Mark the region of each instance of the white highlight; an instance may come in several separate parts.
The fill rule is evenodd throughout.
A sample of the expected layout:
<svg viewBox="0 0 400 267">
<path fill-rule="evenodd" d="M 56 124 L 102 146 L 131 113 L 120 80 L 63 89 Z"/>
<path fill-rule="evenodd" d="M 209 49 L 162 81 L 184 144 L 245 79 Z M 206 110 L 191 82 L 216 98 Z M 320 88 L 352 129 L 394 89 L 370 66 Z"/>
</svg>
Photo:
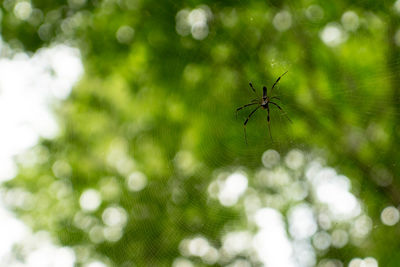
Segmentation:
<svg viewBox="0 0 400 267">
<path fill-rule="evenodd" d="M 356 219 L 353 223 L 351 232 L 350 232 L 353 237 L 358 238 L 365 238 L 370 232 L 372 228 L 372 220 L 366 215 L 362 215 Z"/>
<path fill-rule="evenodd" d="M 300 239 L 298 240 L 309 238 L 316 232 L 317 226 L 312 209 L 308 205 L 304 204 L 299 204 L 289 210 L 288 218 L 289 222 L 289 231 L 291 235 L 294 239 Z"/>
<path fill-rule="evenodd" d="M 88 189 L 83 192 L 80 198 L 80 205 L 83 210 L 89 211 L 93 211 L 97 210 L 101 203 L 101 197 L 100 193 L 96 190 L 92 189 Z"/>
<path fill-rule="evenodd" d="M 189 260 L 184 258 L 176 258 L 173 262 L 172 267 L 194 267 L 193 263 Z"/>
<path fill-rule="evenodd" d="M 12 160 L 13 156 L 21 153 L 28 148 L 36 144 L 40 136 L 47 138 L 51 138 L 57 135 L 58 131 L 58 127 L 55 119 L 48 105 L 58 99 L 65 99 L 69 94 L 73 84 L 77 81 L 83 72 L 83 68 L 78 50 L 64 45 L 60 45 L 52 48 L 39 50 L 33 57 L 29 57 L 25 54 L 17 54 L 11 59 L 4 58 L 0 60 L 0 73 L 2 73 L 2 78 L 0 81 L 0 123 L 2 130 L 0 133 L 0 181 L 12 179 L 16 174 L 16 168 Z"/>
<path fill-rule="evenodd" d="M 270 149 L 270 150 L 265 151 L 262 156 L 262 162 L 265 167 L 268 168 L 272 167 L 278 164 L 280 160 L 280 156 L 278 152 L 275 150 Z"/>
<path fill-rule="evenodd" d="M 209 245 L 208 240 L 202 237 L 196 237 L 190 241 L 188 247 L 189 251 L 192 255 L 201 257 L 205 255 L 207 252 L 209 248 Z"/>
<path fill-rule="evenodd" d="M 27 227 L 20 221 L 15 218 L 13 214 L 1 207 L 0 212 L 0 218 L 1 223 L 0 232 L 0 236 L 2 237 L 2 241 L 0 243 L 0 258 L 5 258 L 7 254 L 12 248 L 13 244 L 17 243 L 22 241 L 24 237 L 29 231 Z"/>
<path fill-rule="evenodd" d="M 342 16 L 341 21 L 342 23 L 344 28 L 348 31 L 355 31 L 358 29 L 359 25 L 359 18 L 357 14 L 353 11 L 346 11 Z"/>
<path fill-rule="evenodd" d="M 253 248 L 256 252 L 259 260 L 267 266 L 280 266 L 293 267 L 297 265 L 293 257 L 293 250 L 290 242 L 286 234 L 286 231 L 282 216 L 277 210 L 269 208 L 262 208 L 255 213 L 255 222 L 260 229 L 253 239 Z"/>
<path fill-rule="evenodd" d="M 400 0 L 398 0 L 394 3 L 393 7 L 397 14 L 400 14 Z"/>
<path fill-rule="evenodd" d="M 336 23 L 329 23 L 329 24 L 325 26 L 325 27 L 320 34 L 320 37 L 325 44 L 329 46 L 333 47 L 337 46 L 347 40 L 347 34 L 345 33 L 340 25 Z"/>
<path fill-rule="evenodd" d="M 348 233 L 346 231 L 339 229 L 332 231 L 332 237 L 331 235 L 332 241 L 332 245 L 335 247 L 340 248 L 344 247 L 347 243 L 349 238 L 348 235 Z"/>
<path fill-rule="evenodd" d="M 34 234 L 33 234 L 25 227 L 20 241 L 21 250 L 17 257 L 9 254 L 8 256 L 4 257 L 2 262 L 4 266 L 20 266 L 21 262 L 24 262 L 24 266 L 40 267 L 45 266 L 51 266 L 70 267 L 74 266 L 76 259 L 73 249 L 68 247 L 59 247 L 52 244 L 50 235 L 44 231 L 40 231 Z"/>
<path fill-rule="evenodd" d="M 348 267 L 378 267 L 378 263 L 375 258 L 371 257 L 368 257 L 363 260 L 364 259 L 356 258 L 352 259 L 349 264 Z"/>
<path fill-rule="evenodd" d="M 103 222 L 108 226 L 116 226 L 121 227 L 125 226 L 126 222 L 127 222 L 128 216 L 126 212 L 123 208 L 119 207 L 108 207 L 103 211 L 102 216 Z"/>
<path fill-rule="evenodd" d="M 54 266 L 65 267 L 74 266 L 75 259 L 75 255 L 72 249 L 65 247 L 57 248 L 49 244 L 47 245 L 43 245 L 29 255 L 26 262 L 28 266 L 35 267 L 50 266 Z"/>
<path fill-rule="evenodd" d="M 288 11 L 284 10 L 275 15 L 273 19 L 273 24 L 274 26 L 277 30 L 282 32 L 287 30 L 291 27 L 292 23 L 292 17 L 290 13 Z"/>
<path fill-rule="evenodd" d="M 179 11 L 176 16 L 176 30 L 179 35 L 185 36 L 191 33 L 193 38 L 198 40 L 202 40 L 208 36 L 209 31 L 208 22 L 212 19 L 213 15 L 209 7 L 205 5 L 199 7 L 190 11 L 186 9 Z"/>
<path fill-rule="evenodd" d="M 30 3 L 25 1 L 15 4 L 14 13 L 17 18 L 23 20 L 27 20 L 30 16 L 32 12 L 32 7 Z"/>
<path fill-rule="evenodd" d="M 93 261 L 95 262 L 90 262 L 90 263 L 83 265 L 86 267 L 107 267 L 107 265 L 103 263 L 98 261 Z"/>
<path fill-rule="evenodd" d="M 299 150 L 297 149 L 293 149 L 286 155 L 285 160 L 286 165 L 290 168 L 294 170 L 296 170 L 300 168 L 300 167 L 304 165 L 304 157 L 303 153 Z"/>
<path fill-rule="evenodd" d="M 398 222 L 400 218 L 400 214 L 398 209 L 392 206 L 389 206 L 384 209 L 381 214 L 381 220 L 385 225 L 392 226 L 398 223 Z"/>
<path fill-rule="evenodd" d="M 146 187 L 147 183 L 147 176 L 142 173 L 137 171 L 132 173 L 127 177 L 127 181 L 126 182 L 129 190 L 134 191 L 140 191 Z"/>
<path fill-rule="evenodd" d="M 118 226 L 114 226 L 116 227 L 106 227 L 103 229 L 103 233 L 104 237 L 107 241 L 114 242 L 118 241 L 122 236 L 123 235 L 123 231 L 122 227 Z"/>
<path fill-rule="evenodd" d="M 221 204 L 225 206 L 231 206 L 237 203 L 238 200 L 240 196 L 244 193 L 247 188 L 248 182 L 247 177 L 240 173 L 232 173 L 221 185 L 220 190 L 218 196 L 218 198 Z"/>
<path fill-rule="evenodd" d="M 222 205 L 231 206 L 237 203 L 237 197 L 226 200 L 237 192 L 244 194 L 243 208 L 250 224 L 249 228 L 238 231 L 229 232 L 223 236 L 220 251 L 220 262 L 228 262 L 238 255 L 247 257 L 251 257 L 251 261 L 260 261 L 262 265 L 275 267 L 286 266 L 301 266 L 308 267 L 317 265 L 317 255 L 320 255 L 331 247 L 342 248 L 350 241 L 355 245 L 361 244 L 369 234 L 373 228 L 372 220 L 362 211 L 360 202 L 351 192 L 351 184 L 349 179 L 345 176 L 337 174 L 335 169 L 323 166 L 319 158 L 309 161 L 309 156 L 299 150 L 292 150 L 284 158 L 285 166 L 280 163 L 279 153 L 273 150 L 267 150 L 262 157 L 263 167 L 254 174 L 254 182 L 258 187 L 247 188 L 247 177 L 239 172 L 231 174 L 224 172 L 220 172 L 215 180 L 210 183 L 208 190 L 211 198 L 219 198 Z M 183 240 L 180 246 L 182 255 L 187 257 L 193 255 L 187 247 L 191 240 Z M 342 265 L 339 260 L 327 259 L 320 262 L 318 266 Z M 395 222 L 397 212 L 392 207 L 384 212 L 384 218 L 391 218 Z M 232 261 L 229 266 L 250 266 L 249 261 Z M 278 209 L 285 209 L 292 206 L 287 213 L 288 227 L 283 218 Z M 372 257 L 361 261 L 363 267 L 376 263 Z M 301 201 L 307 196 L 311 197 L 310 204 Z M 229 194 L 227 188 L 246 188 L 241 190 L 234 190 Z M 351 228 L 340 229 L 343 223 Z M 258 228 L 254 234 L 252 230 L 255 224 Z M 230 179 L 244 182 L 233 182 L 229 183 Z M 267 192 L 257 189 L 273 189 Z M 253 246 L 249 247 L 249 238 Z M 242 186 L 232 186 L 236 184 L 242 184 Z M 241 204 L 234 208 L 242 208 Z M 289 230 L 290 237 L 286 236 Z"/>
<path fill-rule="evenodd" d="M 227 234 L 222 238 L 223 240 L 223 248 L 225 252 L 232 256 L 234 256 L 238 254 L 243 253 L 249 250 L 252 238 L 252 234 L 249 232 L 245 231 L 242 231 L 238 232 L 231 232 Z"/>
<path fill-rule="evenodd" d="M 322 168 L 320 164 L 316 162 L 312 162 L 309 166 L 306 172 L 306 177 L 312 184 L 317 198 L 321 203 L 326 204 L 333 218 L 337 221 L 345 220 L 353 218 L 357 216 L 361 213 L 361 208 L 359 202 L 353 194 L 349 192 L 350 188 L 350 182 L 348 178 L 342 175 L 338 175 L 333 168 Z"/>
<path fill-rule="evenodd" d="M 0 182 L 11 179 L 15 176 L 17 170 L 13 158 L 36 144 L 40 136 L 47 138 L 53 138 L 58 132 L 58 126 L 49 107 L 50 102 L 53 107 L 58 99 L 62 100 L 68 96 L 73 85 L 83 73 L 83 68 L 80 58 L 79 50 L 63 45 L 58 45 L 51 48 L 41 49 L 31 57 L 23 53 L 18 53 L 9 58 L 0 58 L 0 71 L 1 75 L 0 84 L 0 123 L 2 131 L 0 131 Z M 0 258 L 6 259 L 5 255 L 10 253 L 12 246 L 18 243 L 23 246 L 23 255 L 26 266 L 75 266 L 75 255 L 70 248 L 54 246 L 49 235 L 43 232 L 32 234 L 28 228 L 11 214 L 0 207 L 0 235 L 3 239 L 0 243 Z M 31 3 L 22 1 L 17 3 L 14 9 L 15 16 L 20 19 L 30 19 L 32 8 Z M 7 266 L 16 266 L 21 263 L 21 259 L 8 258 Z M 12 53 L 4 43 L 0 39 L 0 50 Z M 33 160 L 42 160 L 40 155 L 34 155 Z"/>
<path fill-rule="evenodd" d="M 295 257 L 297 262 L 297 267 L 311 267 L 316 265 L 316 256 L 313 248 L 309 240 L 307 239 L 303 239 L 305 240 L 297 240 L 293 242 L 292 243 L 293 248 Z"/>
<path fill-rule="evenodd" d="M 323 231 L 316 233 L 313 237 L 313 243 L 315 247 L 316 248 L 320 250 L 325 250 L 329 248 L 331 244 L 331 237 L 327 232 Z"/>
</svg>

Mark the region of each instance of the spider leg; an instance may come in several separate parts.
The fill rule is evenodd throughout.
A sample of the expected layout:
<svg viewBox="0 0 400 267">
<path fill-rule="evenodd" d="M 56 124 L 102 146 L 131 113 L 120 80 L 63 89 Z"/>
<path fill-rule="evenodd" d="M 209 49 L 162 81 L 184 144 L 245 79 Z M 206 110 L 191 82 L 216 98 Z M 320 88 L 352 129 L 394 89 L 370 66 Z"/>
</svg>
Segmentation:
<svg viewBox="0 0 400 267">
<path fill-rule="evenodd" d="M 244 133 L 245 137 L 246 145 L 248 144 L 247 141 L 246 129 L 246 125 L 248 122 L 250 118 L 257 110 L 260 106 L 259 106 L 256 108 L 249 114 L 244 123 Z"/>
<path fill-rule="evenodd" d="M 273 85 L 271 89 L 271 94 L 272 92 L 272 91 L 275 86 L 279 81 L 288 71 L 287 71 L 284 73 L 279 77 L 277 79 Z"/>
<path fill-rule="evenodd" d="M 273 142 L 272 135 L 270 127 L 270 110 L 268 104 L 267 106 L 267 114 L 268 128 L 271 140 L 271 142 Z"/>
<path fill-rule="evenodd" d="M 280 99 L 279 97 L 274 97 L 276 96 L 272 97 L 271 96 L 270 100 L 275 99 L 281 100 Z"/>
<path fill-rule="evenodd" d="M 254 93 L 256 93 L 255 88 L 253 86 L 251 82 L 249 82 L 249 86 L 250 86 Z"/>
<path fill-rule="evenodd" d="M 270 101 L 269 103 L 274 105 L 278 107 L 283 113 L 287 118 L 291 124 L 292 123 L 293 123 L 290 118 L 289 118 L 287 114 L 279 105 L 274 102 L 272 102 Z"/>
<path fill-rule="evenodd" d="M 237 117 L 238 111 L 246 107 L 257 104 L 259 103 L 250 103 L 248 104 L 247 104 L 236 109 L 236 119 Z"/>
</svg>

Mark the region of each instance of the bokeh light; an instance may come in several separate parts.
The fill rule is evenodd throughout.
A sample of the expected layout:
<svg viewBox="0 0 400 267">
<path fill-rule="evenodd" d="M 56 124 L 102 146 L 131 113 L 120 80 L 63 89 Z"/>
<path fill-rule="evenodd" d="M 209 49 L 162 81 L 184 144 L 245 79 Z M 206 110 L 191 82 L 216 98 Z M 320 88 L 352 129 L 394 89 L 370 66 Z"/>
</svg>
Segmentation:
<svg viewBox="0 0 400 267">
<path fill-rule="evenodd" d="M 121 227 L 125 226 L 125 225 L 127 221 L 127 214 L 125 210 L 123 208 L 119 207 L 109 207 L 104 210 L 102 214 L 102 218 L 105 224 L 112 227 L 113 226 L 117 226 Z"/>
<path fill-rule="evenodd" d="M 384 208 L 381 214 L 381 220 L 385 225 L 392 226 L 398 223 L 398 222 L 400 218 L 400 213 L 398 209 L 392 206 L 391 206 Z"/>
<path fill-rule="evenodd" d="M 351 267 L 378 267 L 378 263 L 377 263 L 376 259 L 375 259 L 371 257 L 368 257 L 364 259 L 356 258 L 352 259 L 349 264 L 348 266 Z"/>
<path fill-rule="evenodd" d="M 224 250 L 227 254 L 232 255 L 232 256 L 247 252 L 249 251 L 252 238 L 252 234 L 249 232 L 245 231 L 241 231 L 239 232 L 230 232 L 225 235 L 222 239 L 223 240 L 223 244 L 222 246 Z"/>
<path fill-rule="evenodd" d="M 288 11 L 284 10 L 275 15 L 273 19 L 273 24 L 275 28 L 279 31 L 285 31 L 289 29 L 291 27 L 292 23 L 292 17 L 290 13 Z"/>
<path fill-rule="evenodd" d="M 322 255 L 332 247 L 339 249 L 344 247 L 350 242 L 356 246 L 361 246 L 372 230 L 372 220 L 361 208 L 361 203 L 351 191 L 351 184 L 349 178 L 340 174 L 334 169 L 326 166 L 317 158 L 300 150 L 295 149 L 288 152 L 284 158 L 284 162 L 280 162 L 280 154 L 274 150 L 267 150 L 262 155 L 262 167 L 254 175 L 254 184 L 248 185 L 244 194 L 244 211 L 250 224 L 248 228 L 239 231 L 235 230 L 227 232 L 221 239 L 221 244 L 219 261 L 223 263 L 238 264 L 233 259 L 243 256 L 250 257 L 255 254 L 260 262 L 268 266 L 345 266 L 339 259 L 323 259 L 318 262 L 318 255 Z M 225 184 L 227 177 L 245 176 L 239 172 L 219 172 L 209 186 L 210 197 L 218 200 L 218 194 Z M 188 240 L 181 242 L 181 252 L 184 257 L 194 254 L 182 251 L 183 244 L 191 244 Z M 202 238 L 202 247 L 206 252 L 208 241 Z M 285 215 L 279 210 L 289 207 Z M 249 176 L 250 182 L 253 177 Z M 256 231 L 252 230 L 255 225 Z M 223 202 L 219 203 L 224 206 Z"/>
<path fill-rule="evenodd" d="M 282 216 L 278 211 L 270 208 L 262 208 L 255 213 L 255 222 L 260 229 L 255 235 L 253 241 L 253 249 L 255 250 L 260 261 L 269 266 L 295 266 L 293 255 L 293 249 L 287 236 Z"/>
<path fill-rule="evenodd" d="M 146 176 L 142 173 L 137 171 L 132 173 L 128 176 L 126 181 L 128 189 L 132 191 L 139 191 L 145 188 L 147 184 L 147 180 Z"/>
<path fill-rule="evenodd" d="M 101 196 L 99 192 L 97 190 L 93 189 L 87 189 L 81 194 L 80 201 L 80 205 L 83 210 L 89 211 L 93 211 L 97 210 L 101 203 Z"/>
<path fill-rule="evenodd" d="M 121 43 L 128 44 L 133 40 L 134 34 L 135 32 L 133 28 L 127 25 L 122 25 L 117 31 L 116 36 L 117 40 Z"/>
<path fill-rule="evenodd" d="M 318 232 L 313 236 L 313 246 L 319 250 L 324 250 L 328 249 L 331 244 L 331 237 L 327 232 L 324 231 Z"/>
<path fill-rule="evenodd" d="M 311 5 L 309 6 L 308 6 L 305 12 L 306 17 L 311 21 L 316 22 L 320 21 L 324 16 L 324 11 L 321 6 L 317 5 Z"/>
<path fill-rule="evenodd" d="M 340 25 L 336 23 L 330 23 L 325 26 L 325 28 L 321 31 L 320 36 L 323 42 L 327 45 L 333 47 L 337 46 L 346 41 L 347 37 L 347 34 L 345 33 Z"/>
<path fill-rule="evenodd" d="M 277 165 L 279 163 L 280 157 L 279 153 L 275 150 L 268 150 L 264 152 L 262 156 L 262 161 L 263 165 L 267 168 Z"/>
<path fill-rule="evenodd" d="M 48 105 L 49 100 L 65 99 L 71 91 L 72 84 L 76 82 L 82 74 L 83 68 L 78 50 L 63 45 L 59 45 L 52 48 L 40 50 L 30 58 L 25 54 L 16 54 L 13 59 L 4 58 L 0 59 L 0 72 L 3 74 L 0 83 L 1 92 L 0 105 L 0 122 L 2 126 L 1 136 L 0 140 L 3 140 L 1 144 L 0 158 L 2 163 L 0 169 L 0 180 L 7 180 L 13 178 L 16 173 L 16 166 L 12 159 L 16 155 L 21 153 L 35 144 L 40 136 L 48 138 L 54 137 L 58 131 L 58 127 Z M 27 2 L 18 3 L 25 5 Z"/>
<path fill-rule="evenodd" d="M 183 9 L 178 12 L 176 16 L 176 30 L 179 35 L 185 36 L 191 33 L 194 39 L 202 40 L 208 36 L 209 32 L 209 28 L 208 23 L 214 17 L 209 7 L 205 5 L 199 7 L 192 10 Z"/>
<path fill-rule="evenodd" d="M 190 260 L 183 258 L 178 258 L 174 260 L 172 266 L 175 267 L 194 267 L 194 265 Z"/>
<path fill-rule="evenodd" d="M 303 239 L 311 237 L 317 230 L 317 226 L 312 209 L 308 205 L 304 204 L 300 204 L 295 206 L 289 210 L 288 218 L 289 222 L 289 231 L 291 235 L 294 239 Z"/>
<path fill-rule="evenodd" d="M 247 188 L 248 183 L 247 178 L 246 176 L 241 173 L 233 173 L 226 178 L 226 180 L 222 181 L 221 180 L 218 196 L 218 198 L 221 204 L 225 206 L 232 206 L 237 203 L 238 200 L 240 196 L 244 193 Z"/>
<path fill-rule="evenodd" d="M 359 25 L 359 18 L 357 14 L 353 11 L 346 11 L 342 16 L 341 21 L 344 28 L 345 29 L 348 31 L 355 31 L 358 29 Z"/>
<path fill-rule="evenodd" d="M 32 12 L 32 8 L 31 4 L 27 1 L 21 1 L 16 4 L 14 9 L 14 13 L 16 17 L 22 20 L 27 20 L 30 16 Z"/>
<path fill-rule="evenodd" d="M 332 232 L 332 244 L 334 247 L 341 248 L 345 246 L 348 242 L 349 236 L 348 238 L 348 234 L 345 230 L 337 229 Z"/>
</svg>

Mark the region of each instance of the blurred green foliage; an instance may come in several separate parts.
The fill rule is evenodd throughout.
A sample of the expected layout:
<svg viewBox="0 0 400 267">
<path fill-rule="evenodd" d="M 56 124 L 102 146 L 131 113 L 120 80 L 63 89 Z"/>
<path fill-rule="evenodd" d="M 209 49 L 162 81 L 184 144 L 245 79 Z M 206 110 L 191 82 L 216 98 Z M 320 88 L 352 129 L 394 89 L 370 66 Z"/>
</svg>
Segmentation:
<svg viewBox="0 0 400 267">
<path fill-rule="evenodd" d="M 36 202 L 31 208 L 14 208 L 34 230 L 46 229 L 62 244 L 74 247 L 78 256 L 83 250 L 113 266 L 168 266 L 180 255 L 179 246 L 182 239 L 200 234 L 219 245 L 221 235 L 229 229 L 246 228 L 246 220 L 238 207 L 226 208 L 208 197 L 208 186 L 215 177 L 216 170 L 245 168 L 250 174 L 261 166 L 261 156 L 266 149 L 274 149 L 284 154 L 295 147 L 307 152 L 316 151 L 325 158 L 328 164 L 351 179 L 353 191 L 365 205 L 363 209 L 372 219 L 374 227 L 369 240 L 358 245 L 350 244 L 342 249 L 330 249 L 317 255 L 320 260 L 327 256 L 339 259 L 346 264 L 354 257 L 374 256 L 381 266 L 398 266 L 399 226 L 385 227 L 380 220 L 381 210 L 388 205 L 396 206 L 400 203 L 399 158 L 399 59 L 399 9 L 393 1 L 224 1 L 80 0 L 60 1 L 32 0 L 30 16 L 21 20 L 15 8 L 19 1 L 7 0 L 2 2 L 1 35 L 13 49 L 32 52 L 54 43 L 65 43 L 80 48 L 85 69 L 85 75 L 57 112 L 62 130 L 60 136 L 52 140 L 42 140 L 35 150 L 40 159 L 32 168 L 21 164 L 18 176 L 6 185 L 10 188 L 20 188 L 32 193 Z M 265 113 L 258 111 L 249 122 L 247 130 L 249 145 L 244 142 L 242 124 L 249 111 L 245 111 L 235 120 L 235 108 L 249 102 L 253 97 L 247 82 L 252 81 L 259 91 L 265 84 L 269 89 L 276 78 L 287 70 L 288 74 L 283 77 L 275 91 L 293 122 L 289 123 L 275 110 L 271 116 L 271 127 L 274 143 L 269 139 Z M 121 238 L 112 241 L 97 241 L 94 226 L 102 225 L 102 214 L 106 207 L 122 207 L 128 215 Z M 188 25 L 179 28 L 179 12 L 185 9 L 189 12 L 197 7 L 211 13 L 205 23 L 208 33 L 191 33 Z M 89 188 L 100 192 L 102 201 L 99 209 L 90 213 L 82 211 L 79 203 L 82 193 Z M 148 184 L 142 191 L 129 190 L 126 180 L 134 172 L 144 173 Z M 393 182 L 382 185 L 381 180 L 390 177 Z M 347 18 L 343 15 L 348 11 L 354 12 Z M 78 257 L 78 264 L 86 261 Z"/>
</svg>

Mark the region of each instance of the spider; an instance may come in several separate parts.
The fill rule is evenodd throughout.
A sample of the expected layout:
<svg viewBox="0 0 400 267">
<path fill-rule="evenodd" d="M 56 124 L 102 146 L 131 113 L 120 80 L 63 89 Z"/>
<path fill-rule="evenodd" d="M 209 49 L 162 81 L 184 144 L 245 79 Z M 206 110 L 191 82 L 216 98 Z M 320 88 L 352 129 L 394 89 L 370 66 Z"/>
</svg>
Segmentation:
<svg viewBox="0 0 400 267">
<path fill-rule="evenodd" d="M 262 98 L 253 99 L 250 103 L 240 107 L 236 109 L 236 117 L 238 112 L 238 111 L 246 107 L 254 105 L 259 105 L 249 114 L 244 123 L 244 132 L 246 144 L 247 144 L 246 128 L 246 124 L 247 124 L 251 116 L 261 107 L 267 110 L 267 114 L 268 127 L 271 140 L 272 141 L 273 141 L 271 132 L 270 127 L 270 106 L 271 104 L 275 106 L 285 115 L 291 124 L 292 122 L 290 119 L 280 106 L 276 103 L 271 100 L 275 99 L 279 100 L 281 99 L 275 96 L 268 96 L 267 89 L 265 85 L 263 88 L 263 94 Z M 270 94 L 271 95 L 273 90 L 276 85 L 280 80 L 287 72 L 287 71 L 284 73 L 279 77 L 277 79 L 273 85 L 271 89 Z M 256 93 L 256 91 L 253 86 L 251 82 L 249 84 L 254 93 Z"/>
</svg>

